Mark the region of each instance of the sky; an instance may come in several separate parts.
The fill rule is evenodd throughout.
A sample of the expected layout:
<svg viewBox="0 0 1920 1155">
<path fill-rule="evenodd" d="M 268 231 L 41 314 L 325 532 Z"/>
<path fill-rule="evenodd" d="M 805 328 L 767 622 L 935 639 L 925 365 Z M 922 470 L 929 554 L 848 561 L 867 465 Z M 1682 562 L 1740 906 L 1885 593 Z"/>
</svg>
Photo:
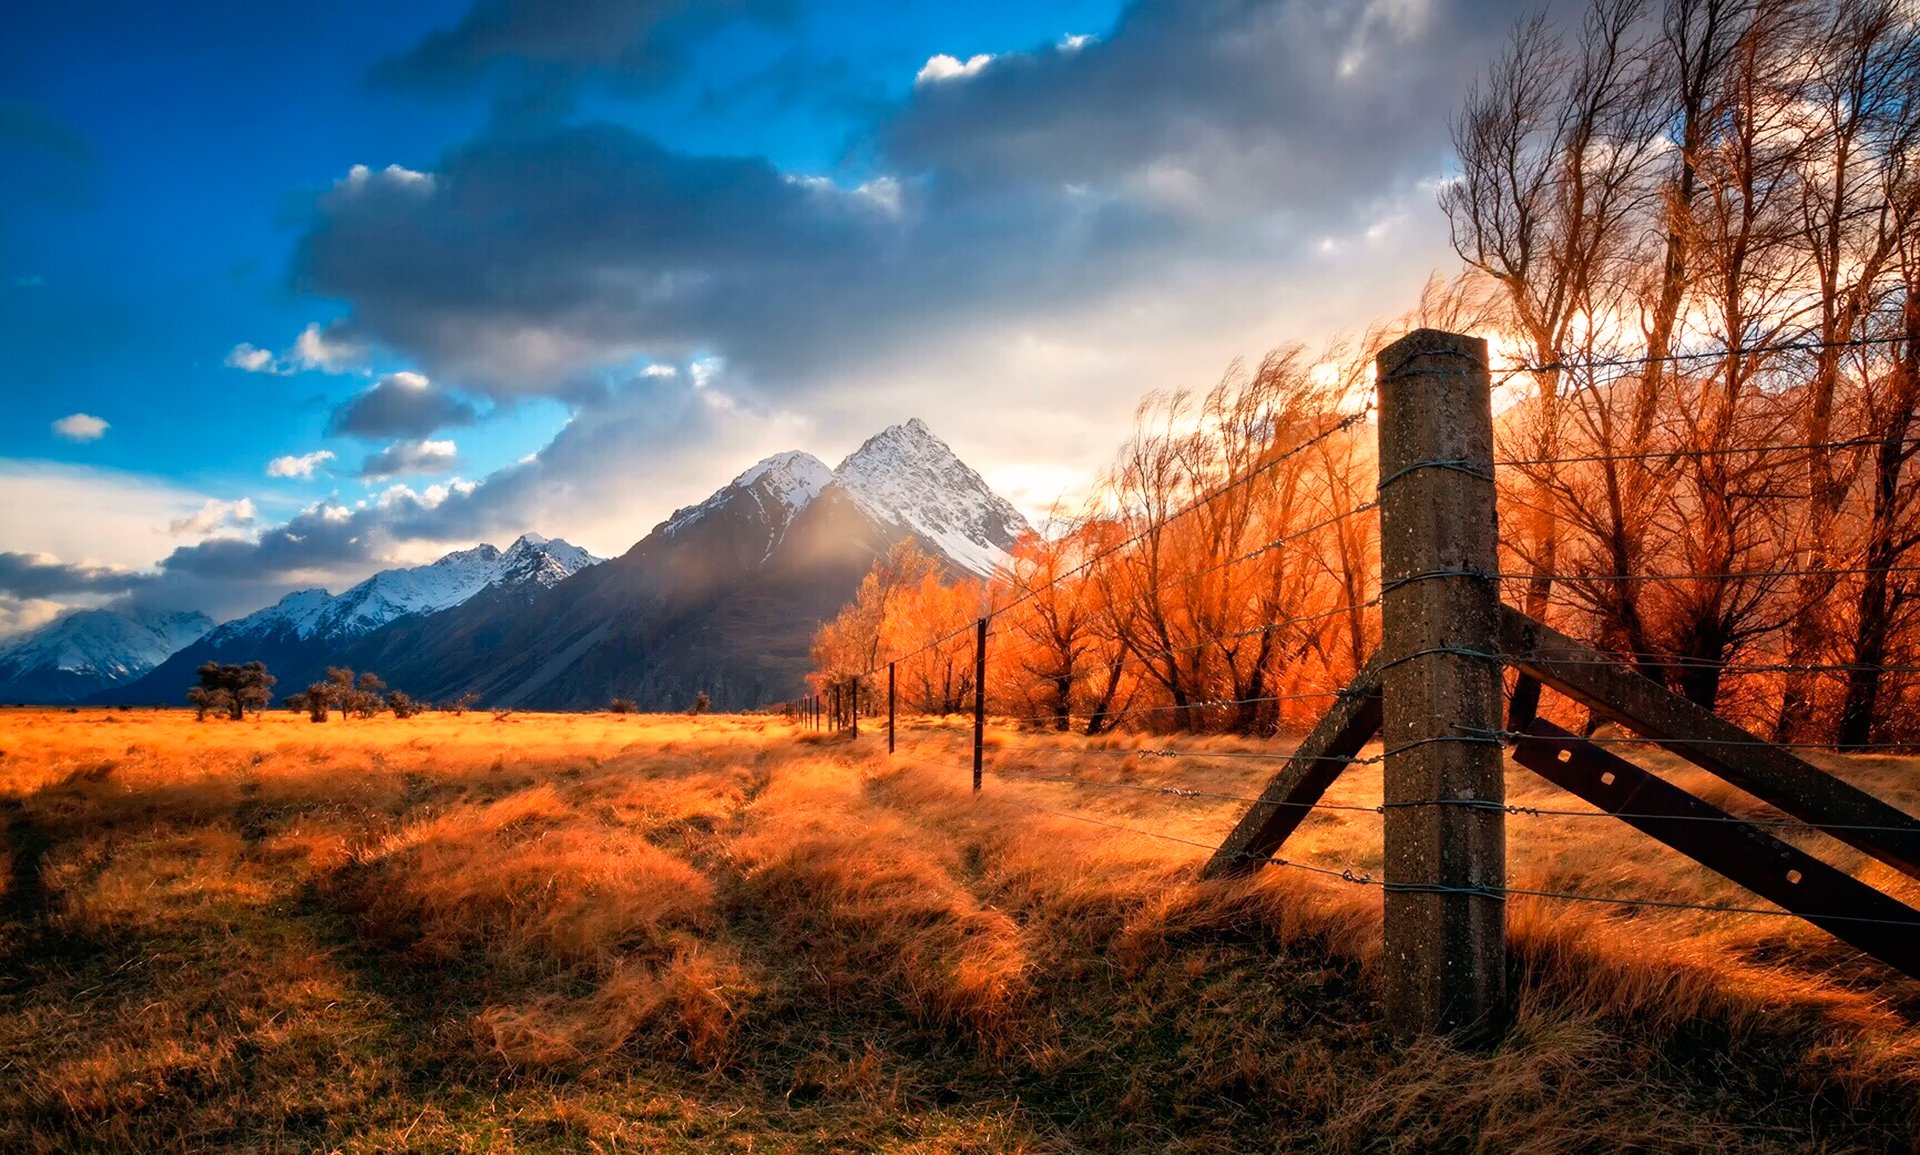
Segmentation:
<svg viewBox="0 0 1920 1155">
<path fill-rule="evenodd" d="M 377 569 L 535 530 L 613 556 L 765 455 L 797 447 L 833 463 L 882 427 L 919 416 L 1029 515 L 1087 489 L 1128 433 L 1135 405 L 1150 391 L 1210 386 L 1231 363 L 1295 341 L 1313 345 L 1411 307 L 1428 275 L 1457 269 L 1435 196 L 1452 169 L 1447 120 L 1526 5 L 1464 0 L 438 0 L 309 4 L 74 2 L 11 6 L 0 20 L 0 534 L 0 635 L 115 599 L 236 617 L 299 587 L 340 589 Z"/>
</svg>

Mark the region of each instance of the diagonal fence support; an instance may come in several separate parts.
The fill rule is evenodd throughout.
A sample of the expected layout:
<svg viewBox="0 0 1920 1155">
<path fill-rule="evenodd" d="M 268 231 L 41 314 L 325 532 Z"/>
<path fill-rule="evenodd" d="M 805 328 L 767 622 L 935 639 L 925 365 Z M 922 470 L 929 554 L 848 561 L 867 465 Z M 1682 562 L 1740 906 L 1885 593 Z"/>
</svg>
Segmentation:
<svg viewBox="0 0 1920 1155">
<path fill-rule="evenodd" d="M 1275 854 L 1358 753 L 1378 733 L 1381 725 L 1380 662 L 1377 653 L 1337 698 L 1335 703 L 1294 751 L 1284 767 L 1261 792 L 1259 801 L 1246 812 L 1208 862 L 1203 875 L 1209 878 L 1235 877 L 1256 871 Z"/>
<path fill-rule="evenodd" d="M 1558 786 L 1855 947 L 1912 976 L 1920 977 L 1920 936 L 1914 933 L 1920 913 L 1840 870 L 1582 738 L 1540 719 L 1514 738 L 1513 761 Z"/>
<path fill-rule="evenodd" d="M 1513 609 L 1502 606 L 1499 649 L 1509 665 L 1750 794 L 1913 877 L 1920 877 L 1920 821 L 1783 749 L 1761 739 L 1574 640 Z"/>
<path fill-rule="evenodd" d="M 1384 966 L 1388 1017 L 1402 1033 L 1441 1033 L 1471 1044 L 1497 1037 L 1507 1021 L 1503 749 L 1496 734 L 1501 718 L 1501 664 L 1496 651 L 1499 609 L 1493 428 L 1486 342 L 1436 330 L 1417 330 L 1382 351 L 1377 357 L 1382 595 L 1381 669 L 1385 871 Z"/>
</svg>

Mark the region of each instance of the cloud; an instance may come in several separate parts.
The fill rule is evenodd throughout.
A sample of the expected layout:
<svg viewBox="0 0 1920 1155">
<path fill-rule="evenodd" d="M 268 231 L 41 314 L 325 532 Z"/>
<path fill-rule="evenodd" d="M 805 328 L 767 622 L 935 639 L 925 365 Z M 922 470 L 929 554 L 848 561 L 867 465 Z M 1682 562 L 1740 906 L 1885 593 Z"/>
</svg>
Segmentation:
<svg viewBox="0 0 1920 1155">
<path fill-rule="evenodd" d="M 283 374 L 292 371 L 277 362 L 271 351 L 243 342 L 233 347 L 227 355 L 224 362 L 226 366 L 254 373 Z"/>
<path fill-rule="evenodd" d="M 456 25 L 431 33 L 405 53 L 382 61 L 373 71 L 375 82 L 419 90 L 464 89 L 485 81 L 507 82 L 520 97 L 592 73 L 606 78 L 622 91 L 650 91 L 681 73 L 692 50 L 718 30 L 741 19 L 783 28 L 796 8 L 795 0 L 589 0 L 561 5 L 544 0 L 476 0 Z"/>
<path fill-rule="evenodd" d="M 988 66 L 994 59 L 993 54 L 975 54 L 963 62 L 954 56 L 946 54 L 938 54 L 928 59 L 915 76 L 915 86 L 966 78 L 977 74 Z"/>
<path fill-rule="evenodd" d="M 197 511 L 168 522 L 168 533 L 174 536 L 204 536 L 225 528 L 243 528 L 256 520 L 256 511 L 251 499 L 242 498 L 234 501 L 207 500 Z"/>
<path fill-rule="evenodd" d="M 360 470 L 360 478 L 369 481 L 383 480 L 398 476 L 445 473 L 458 466 L 457 446 L 453 440 L 415 440 L 397 442 L 366 459 Z"/>
<path fill-rule="evenodd" d="M 365 345 L 342 334 L 337 323 L 325 325 L 315 322 L 307 325 L 286 352 L 277 357 L 269 350 L 244 342 L 232 347 L 223 362 L 226 366 L 248 372 L 284 376 L 303 371 L 342 374 L 362 369 L 369 353 Z M 429 177 L 390 165 L 384 178 L 405 182 L 410 179 L 430 181 Z M 369 169 L 357 164 L 341 183 L 347 184 L 368 179 Z"/>
<path fill-rule="evenodd" d="M 10 595 L 0 594 L 0 637 L 19 634 L 39 628 L 58 618 L 68 607 L 62 603 L 46 599 L 32 598 L 16 598 Z"/>
<path fill-rule="evenodd" d="M 365 345 L 344 335 L 338 322 L 323 326 L 310 322 L 297 338 L 288 357 L 299 368 L 335 374 L 351 371 L 363 365 L 367 355 Z M 384 179 L 404 185 L 419 175 L 390 165 Z M 364 166 L 356 166 L 348 179 L 349 184 L 356 179 L 365 180 L 366 170 Z"/>
<path fill-rule="evenodd" d="M 96 416 L 78 412 L 52 422 L 51 428 L 58 436 L 71 441 L 84 443 L 99 440 L 110 426 L 108 422 Z"/>
<path fill-rule="evenodd" d="M 304 480 L 311 480 L 319 466 L 336 458 L 334 451 L 324 449 L 301 455 L 286 455 L 271 459 L 266 468 L 266 475 L 270 477 Z"/>
<path fill-rule="evenodd" d="M 374 439 L 394 437 L 423 438 L 444 427 L 473 425 L 479 415 L 471 404 L 433 386 L 428 378 L 418 373 L 404 371 L 386 375 L 365 391 L 334 410 L 326 431 L 332 435 L 350 435 Z"/>
<path fill-rule="evenodd" d="M 324 192 L 293 260 L 297 282 L 348 307 L 339 335 L 396 351 L 435 379 L 501 399 L 535 393 L 572 400 L 581 384 L 638 362 L 725 357 L 735 392 L 779 404 L 867 388 L 950 343 L 1126 341 L 1147 365 L 1168 348 L 1203 352 L 1204 371 L 1298 333 L 1275 328 L 1281 308 L 1305 303 L 1308 322 L 1350 301 L 1413 294 L 1445 252 L 1437 227 L 1419 248 L 1379 239 L 1368 258 L 1328 267 L 1314 248 L 1321 236 L 1354 234 L 1412 204 L 1438 220 L 1430 185 L 1448 158 L 1445 116 L 1519 4 L 1377 2 L 1332 9 L 1302 0 L 1141 0 L 1104 36 L 943 65 L 866 129 L 860 146 L 878 168 L 854 187 L 782 171 L 764 158 L 690 155 L 615 124 L 570 122 L 487 132 L 443 156 L 428 183 L 369 169 Z M 1142 373 L 1108 385 L 1129 395 L 1166 383 Z M 970 387 L 955 370 L 941 394 Z M 1307 275 L 1341 278 L 1337 285 L 1305 285 Z"/>
<path fill-rule="evenodd" d="M 51 554 L 0 551 L 0 592 L 18 598 L 44 598 L 75 594 L 124 593 L 149 584 L 155 580 L 155 574 L 136 572 L 118 567 L 87 563 L 64 563 Z"/>
</svg>

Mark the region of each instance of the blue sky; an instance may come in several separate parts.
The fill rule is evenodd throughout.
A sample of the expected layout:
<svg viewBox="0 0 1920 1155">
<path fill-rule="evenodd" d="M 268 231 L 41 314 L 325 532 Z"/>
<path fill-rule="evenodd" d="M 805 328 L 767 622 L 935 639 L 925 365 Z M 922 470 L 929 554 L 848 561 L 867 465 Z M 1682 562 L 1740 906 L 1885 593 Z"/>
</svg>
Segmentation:
<svg viewBox="0 0 1920 1155">
<path fill-rule="evenodd" d="M 1403 310 L 1449 254 L 1431 190 L 1447 170 L 1446 113 L 1519 8 L 1429 0 L 903 3 L 872 0 L 448 0 L 314 5 L 73 3 L 10 8 L 0 49 L 0 380 L 10 413 L 0 439 L 0 631 L 129 592 L 232 615 L 304 584 L 342 585 L 376 568 L 534 529 L 615 553 L 767 452 L 804 447 L 832 461 L 884 425 L 918 415 L 1029 510 L 1087 483 L 1124 435 L 1131 406 L 1147 389 L 1208 385 L 1231 359 Z"/>
</svg>

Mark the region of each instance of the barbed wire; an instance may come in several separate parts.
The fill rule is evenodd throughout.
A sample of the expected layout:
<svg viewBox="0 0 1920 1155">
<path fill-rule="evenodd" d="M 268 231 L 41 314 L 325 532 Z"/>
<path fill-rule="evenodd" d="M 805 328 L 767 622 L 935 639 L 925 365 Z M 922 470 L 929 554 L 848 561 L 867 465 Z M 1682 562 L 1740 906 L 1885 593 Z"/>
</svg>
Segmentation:
<svg viewBox="0 0 1920 1155">
<path fill-rule="evenodd" d="M 1810 352 L 1833 348 L 1849 348 L 1896 344 L 1911 340 L 1904 334 L 1873 337 L 1846 338 L 1835 340 L 1804 340 L 1721 347 L 1716 349 L 1621 358 L 1559 357 L 1540 365 L 1522 362 L 1521 371 L 1537 373 L 1568 369 L 1633 368 L 1659 363 L 1664 364 L 1781 352 Z"/>
<path fill-rule="evenodd" d="M 1650 898 L 1627 898 L 1505 885 L 1454 886 L 1442 884 L 1395 883 L 1352 868 L 1335 868 L 1274 856 L 1243 852 L 1231 856 L 1255 865 L 1301 870 L 1356 885 L 1377 887 L 1388 893 L 1440 894 L 1480 897 L 1503 902 L 1515 896 L 1626 907 L 1642 907 L 1713 913 L 1795 918 L 1806 921 L 1862 923 L 1920 929 L 1920 920 L 1889 919 L 1866 916 L 1799 912 L 1782 909 L 1692 902 L 1681 900 Z M 1122 832 L 1217 852 L 1216 845 L 1159 831 L 1149 830 L 1073 812 L 1051 809 L 999 795 L 998 803 L 1060 818 L 1087 823 Z"/>
<path fill-rule="evenodd" d="M 1684 745 L 1689 746 L 1708 745 L 1720 747 L 1769 747 L 1777 749 L 1803 749 L 1835 752 L 1837 743 L 1793 742 L 1777 742 L 1754 738 L 1740 739 L 1689 736 L 1652 738 L 1642 737 L 1590 736 L 1580 740 L 1598 745 L 1656 745 L 1663 746 Z M 1461 731 L 1477 737 L 1487 737 L 1506 742 L 1536 737 L 1523 732 L 1501 729 L 1491 730 L 1462 726 Z M 1876 749 L 1911 751 L 1919 744 L 1912 742 L 1880 742 L 1876 743 L 1847 743 L 1846 752 Z"/>
<path fill-rule="evenodd" d="M 1272 704 L 1296 701 L 1338 699 L 1348 692 L 1344 689 L 1304 691 L 1293 693 L 1230 698 L 1205 699 L 1184 703 L 1133 707 L 1104 711 L 1082 710 L 1055 711 L 1024 715 L 1002 716 L 1003 721 L 1018 723 L 1055 723 L 1063 717 L 1069 719 L 1080 718 L 1091 719 L 1097 717 L 1105 721 L 1148 714 L 1194 710 L 1223 709 L 1238 706 Z"/>
<path fill-rule="evenodd" d="M 1853 438 L 1820 442 L 1783 443 L 1730 446 L 1705 446 L 1633 451 L 1580 453 L 1549 457 L 1515 458 L 1495 458 L 1493 464 L 1504 467 L 1525 468 L 1564 464 L 1727 456 L 1776 452 L 1813 452 L 1882 447 L 1894 439 L 1902 449 L 1911 446 L 1920 446 L 1920 438 L 1902 437 L 1897 439 L 1863 436 Z"/>
</svg>

